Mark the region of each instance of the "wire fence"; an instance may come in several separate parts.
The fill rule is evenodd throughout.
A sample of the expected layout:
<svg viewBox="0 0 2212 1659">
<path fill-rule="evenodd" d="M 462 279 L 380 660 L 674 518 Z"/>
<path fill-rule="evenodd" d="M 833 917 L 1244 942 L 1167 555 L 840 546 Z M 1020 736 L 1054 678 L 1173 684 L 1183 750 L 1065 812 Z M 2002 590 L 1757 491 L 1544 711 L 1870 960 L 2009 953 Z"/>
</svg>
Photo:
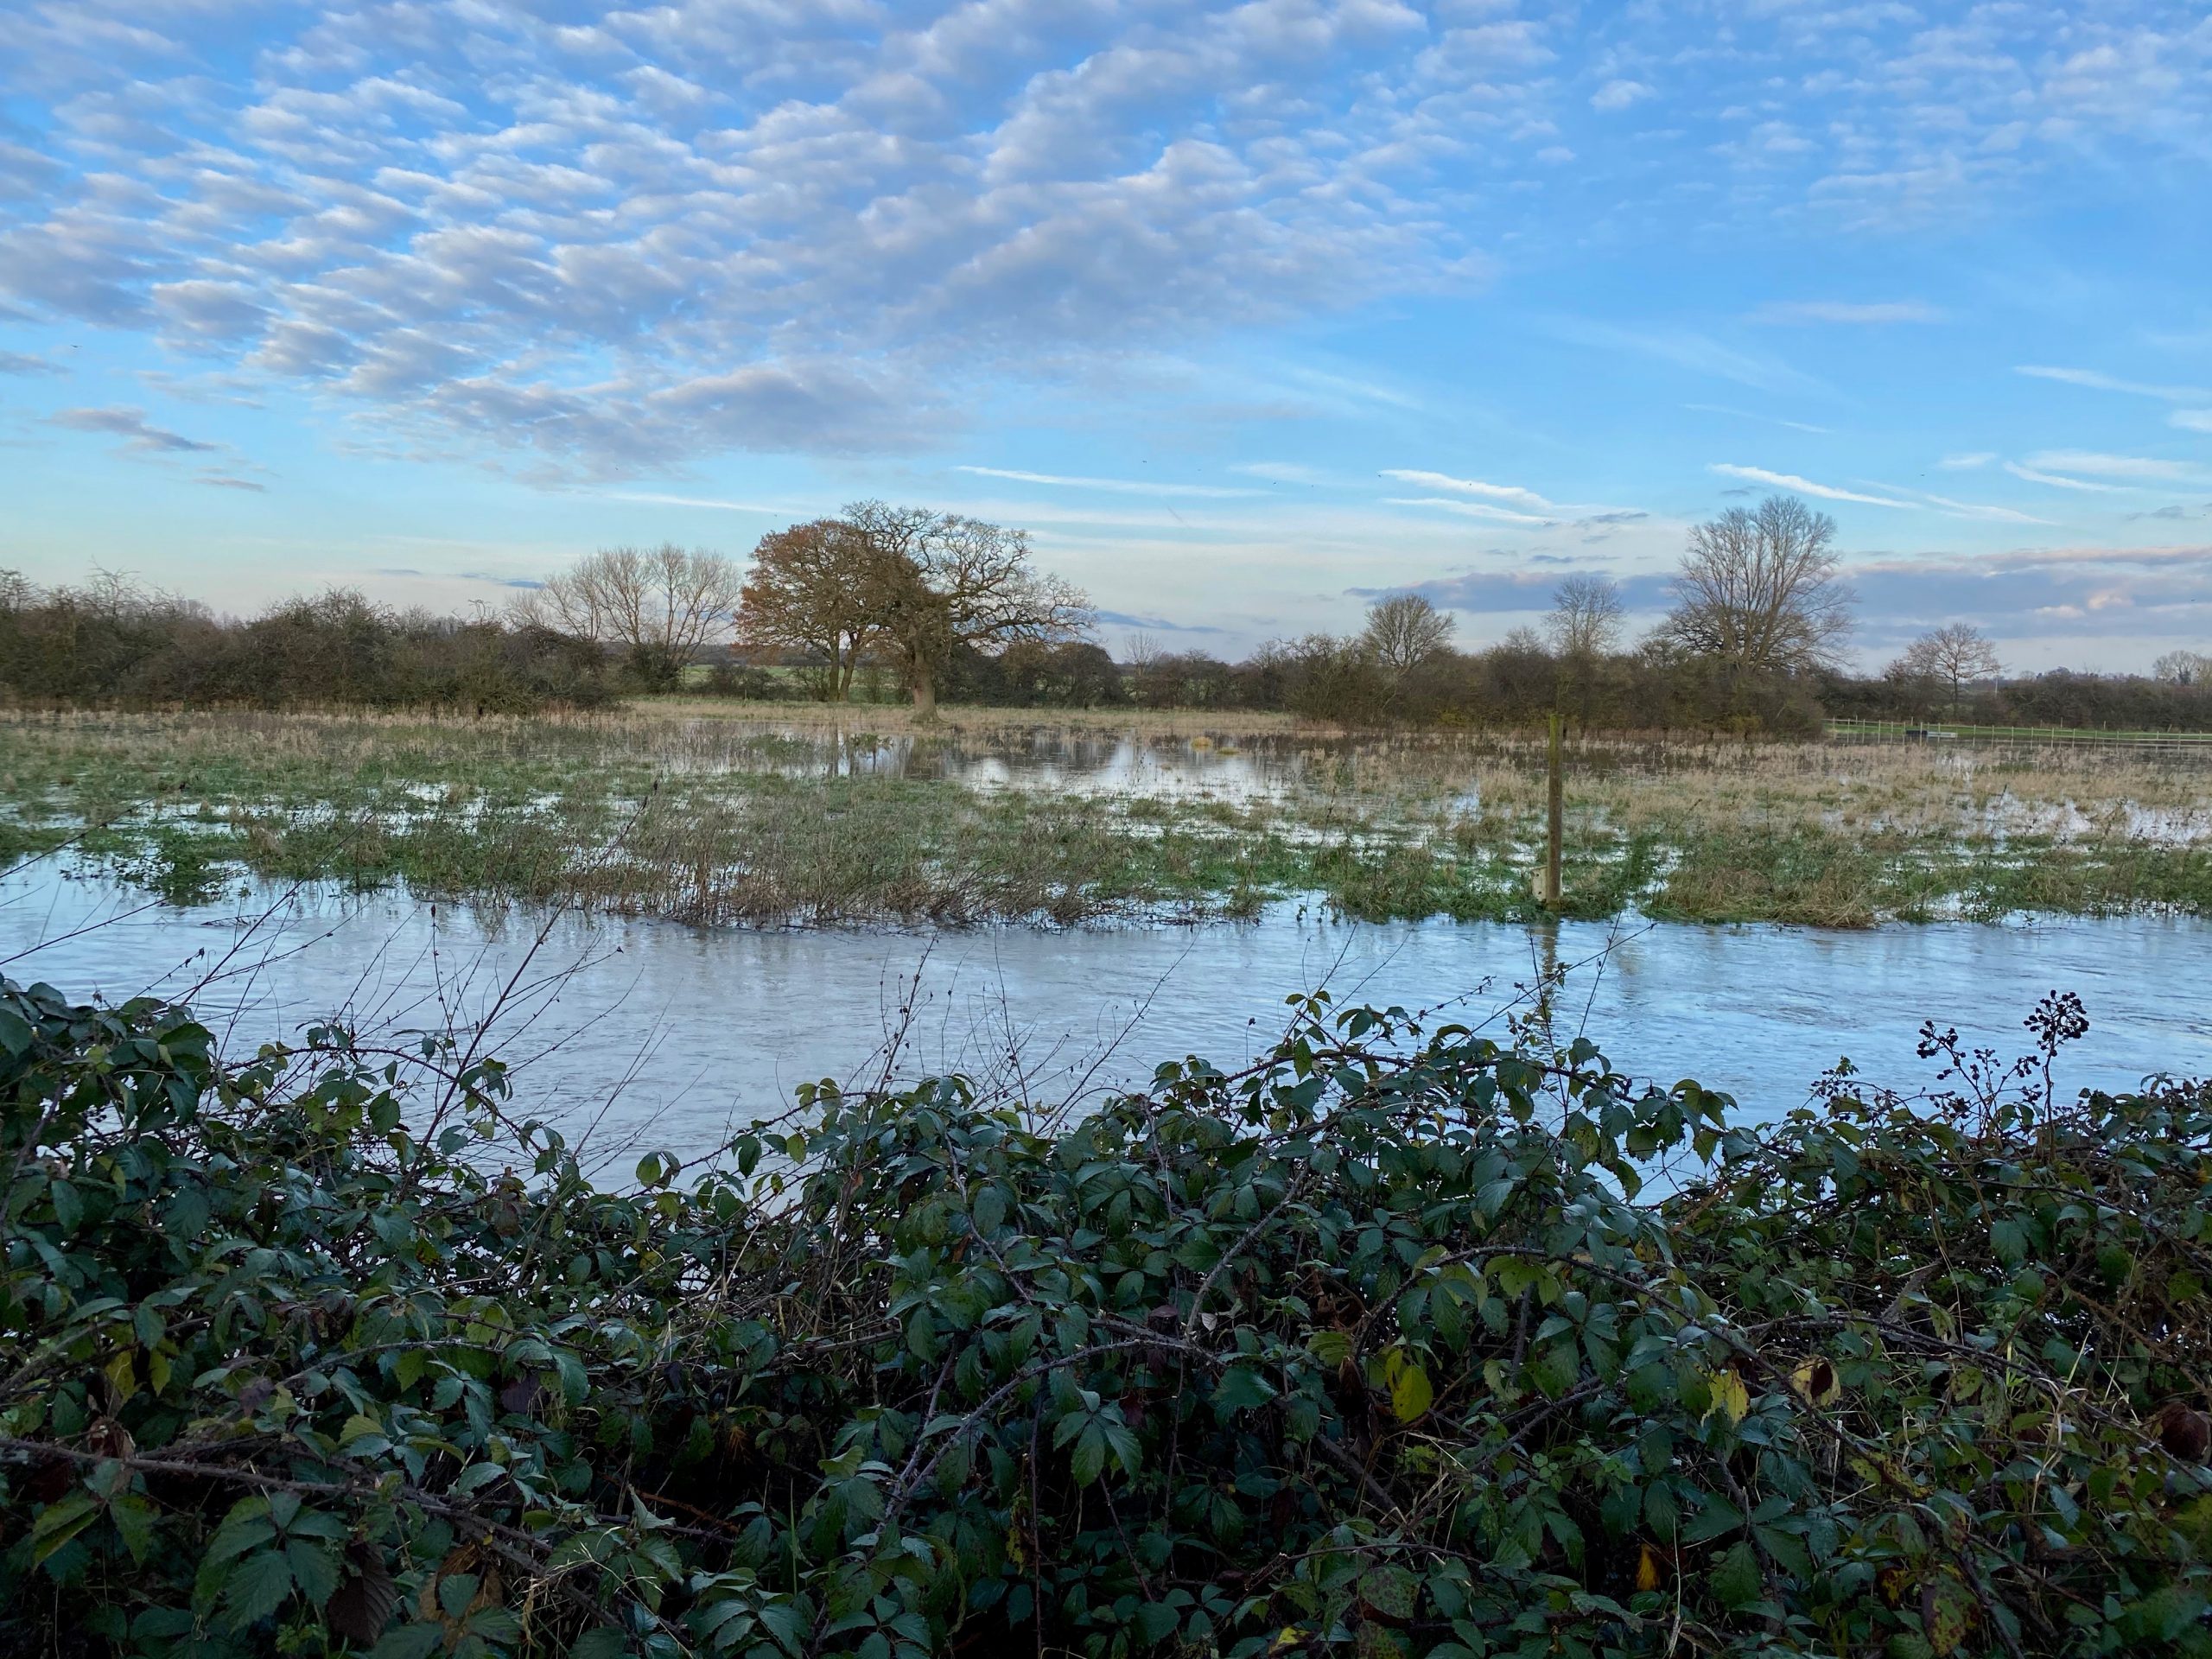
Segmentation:
<svg viewBox="0 0 2212 1659">
<path fill-rule="evenodd" d="M 2212 733 L 2113 729 L 2039 726 L 1993 726 L 1939 721 L 1915 722 L 1832 718 L 1826 722 L 1830 740 L 1906 742 L 1967 742 L 1980 745 L 2041 747 L 2099 747 L 2160 753 L 2212 755 Z"/>
</svg>

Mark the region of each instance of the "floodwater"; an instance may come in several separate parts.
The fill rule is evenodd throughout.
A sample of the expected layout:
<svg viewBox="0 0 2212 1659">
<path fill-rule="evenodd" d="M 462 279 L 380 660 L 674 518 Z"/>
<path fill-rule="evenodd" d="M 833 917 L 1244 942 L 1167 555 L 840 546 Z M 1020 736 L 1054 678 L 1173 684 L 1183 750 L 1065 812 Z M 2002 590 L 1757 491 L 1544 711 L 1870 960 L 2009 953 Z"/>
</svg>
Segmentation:
<svg viewBox="0 0 2212 1659">
<path fill-rule="evenodd" d="M 1013 927 L 941 932 L 716 930 L 512 909 L 497 916 L 327 887 L 254 891 L 181 909 L 45 861 L 0 878 L 0 972 L 20 982 L 47 979 L 73 996 L 184 995 L 235 1043 L 288 1035 L 334 1014 L 374 1032 L 487 1027 L 486 1046 L 514 1063 L 518 1107 L 588 1141 L 607 1163 L 642 1145 L 697 1158 L 736 1125 L 781 1109 L 800 1082 L 963 1071 L 993 1084 L 1018 1080 L 1033 1101 L 1079 1101 L 1143 1081 L 1160 1060 L 1198 1053 L 1228 1069 L 1263 1050 L 1283 1026 L 1285 996 L 1326 985 L 1342 1004 L 1399 1005 L 1506 1033 L 1550 952 L 1567 972 L 1554 1032 L 1588 1031 L 1620 1069 L 1667 1084 L 1688 1076 L 1737 1096 L 1747 1116 L 1770 1116 L 1802 1103 L 1814 1080 L 1847 1055 L 1871 1081 L 1910 1091 L 1934 1084 L 1933 1066 L 1914 1054 L 1919 1022 L 1931 1018 L 2008 1058 L 2029 1046 L 2020 1022 L 2044 994 L 2070 989 L 2085 1000 L 2092 1029 L 2059 1063 L 2060 1089 L 2132 1086 L 2145 1074 L 2212 1075 L 2212 923 L 2149 917 L 1835 931 L 1566 923 L 1553 931 L 1507 925 L 1344 924 L 1286 902 L 1250 923 L 1056 931 Z"/>
<path fill-rule="evenodd" d="M 748 769 L 763 767 L 796 777 L 874 777 L 947 780 L 981 792 L 1004 790 L 1126 798 L 1208 798 L 1242 802 L 1281 798 L 1301 785 L 1332 777 L 1375 747 L 1374 740 L 1306 735 L 1149 734 L 1041 726 L 1033 730 L 999 729 L 979 734 L 868 734 L 850 730 L 793 726 L 737 733 L 732 755 L 715 753 L 715 723 L 701 721 L 696 728 L 702 739 L 701 759 L 710 770 L 735 760 Z"/>
</svg>

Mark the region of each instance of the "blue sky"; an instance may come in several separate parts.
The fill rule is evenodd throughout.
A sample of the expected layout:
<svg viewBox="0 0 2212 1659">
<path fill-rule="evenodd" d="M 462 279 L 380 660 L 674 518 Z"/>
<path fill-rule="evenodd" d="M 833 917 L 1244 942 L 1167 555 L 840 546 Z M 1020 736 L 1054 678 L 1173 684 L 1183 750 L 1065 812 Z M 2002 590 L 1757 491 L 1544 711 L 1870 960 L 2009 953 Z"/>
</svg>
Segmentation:
<svg viewBox="0 0 2212 1659">
<path fill-rule="evenodd" d="M 764 531 L 863 495 L 921 501 L 1028 526 L 1043 560 L 1091 589 L 1110 645 L 1132 628 L 1231 655 L 1270 635 L 1351 625 L 1367 592 L 1414 586 L 1455 607 L 1470 643 L 1532 620 L 1567 570 L 1612 573 L 1649 609 L 1693 521 L 1779 486 L 1834 513 L 1862 601 L 1859 652 L 1873 663 L 1933 621 L 1979 621 L 2016 666 L 2138 666 L 2167 646 L 2212 641 L 2212 17 L 2202 5 L 1733 2 L 1575 8 L 1511 0 L 1257 0 L 1236 7 L 1166 0 L 674 0 L 625 11 L 548 0 L 397 0 L 341 6 L 199 0 L 60 0 L 4 6 L 0 71 L 0 562 L 60 581 L 97 562 L 238 610 L 327 582 L 444 607 L 487 602 L 599 543 L 672 539 L 742 553 Z"/>
</svg>

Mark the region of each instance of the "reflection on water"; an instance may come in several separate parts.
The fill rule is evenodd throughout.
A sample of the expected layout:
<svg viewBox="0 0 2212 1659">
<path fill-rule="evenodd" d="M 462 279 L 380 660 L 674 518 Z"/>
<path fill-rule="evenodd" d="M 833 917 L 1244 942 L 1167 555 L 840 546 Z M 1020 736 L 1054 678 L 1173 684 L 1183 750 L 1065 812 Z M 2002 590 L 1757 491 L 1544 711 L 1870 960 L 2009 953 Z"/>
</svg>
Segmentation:
<svg viewBox="0 0 2212 1659">
<path fill-rule="evenodd" d="M 364 1028 L 426 1028 L 494 1019 L 493 1047 L 517 1063 L 524 1107 L 613 1145 L 639 1137 L 690 1156 L 714 1145 L 728 1124 L 782 1108 L 801 1081 L 879 1076 L 895 1033 L 899 1076 L 958 1069 L 1056 1101 L 1141 1083 L 1159 1060 L 1196 1052 L 1229 1067 L 1262 1050 L 1282 1024 L 1284 996 L 1325 983 L 1340 1000 L 1433 1009 L 1474 1024 L 1525 1010 L 1548 945 L 1540 931 L 1509 925 L 1338 924 L 1281 905 L 1251 925 L 1050 931 L 1010 927 L 948 933 L 715 931 L 567 915 L 484 917 L 385 894 L 362 899 L 325 889 L 178 910 L 41 863 L 0 883 L 0 971 L 19 981 L 46 978 L 73 995 L 196 994 L 202 1015 L 245 1042 L 287 1033 L 340 1009 Z M 1556 1030 L 1587 1029 L 1620 1067 L 1666 1083 L 1692 1076 L 1766 1115 L 1801 1103 L 1811 1080 L 1847 1054 L 1876 1081 L 1916 1087 L 1930 1080 L 1913 1051 L 1918 1022 L 1930 1016 L 2009 1056 L 2026 1045 L 2018 1022 L 2043 994 L 2064 988 L 2085 998 L 2094 1027 L 2064 1061 L 2063 1085 L 2124 1087 L 2150 1071 L 2212 1074 L 2212 923 L 2137 916 L 2012 926 L 1937 925 L 1835 932 L 1777 928 L 1560 926 L 1554 948 L 1568 976 L 1554 1009 Z"/>
<path fill-rule="evenodd" d="M 747 746 L 747 763 L 794 776 L 830 778 L 862 776 L 946 780 L 980 791 L 1014 788 L 1063 793 L 1154 798 L 1205 797 L 1231 800 L 1280 798 L 1319 771 L 1335 774 L 1357 751 L 1357 741 L 1347 739 L 1153 734 L 1051 728 L 975 735 L 870 734 L 855 730 L 791 728 L 760 736 Z"/>
</svg>

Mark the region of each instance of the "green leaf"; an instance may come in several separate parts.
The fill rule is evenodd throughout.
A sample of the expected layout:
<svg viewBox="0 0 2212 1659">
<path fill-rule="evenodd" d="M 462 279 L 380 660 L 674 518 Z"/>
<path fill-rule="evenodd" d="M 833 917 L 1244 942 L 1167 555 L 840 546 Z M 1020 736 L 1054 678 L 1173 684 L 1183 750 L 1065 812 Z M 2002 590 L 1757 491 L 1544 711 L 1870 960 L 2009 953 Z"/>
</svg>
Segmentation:
<svg viewBox="0 0 2212 1659">
<path fill-rule="evenodd" d="M 143 1564 L 151 1547 L 157 1522 L 157 1513 L 151 1503 L 142 1498 L 125 1494 L 112 1498 L 108 1504 L 108 1515 L 133 1560 Z"/>
<path fill-rule="evenodd" d="M 1142 1605 L 1136 1610 L 1135 1621 L 1140 1636 L 1146 1643 L 1156 1644 L 1164 1640 L 1179 1628 L 1181 1621 L 1180 1609 L 1165 1603 L 1152 1602 Z"/>
<path fill-rule="evenodd" d="M 1325 1330 L 1314 1332 L 1308 1339 L 1308 1347 L 1320 1364 L 1334 1370 L 1350 1357 L 1354 1350 L 1351 1333 L 1338 1330 Z"/>
<path fill-rule="evenodd" d="M 981 1234 L 987 1236 L 995 1233 L 1004 1222 L 1007 1211 L 1006 1196 L 1001 1189 L 995 1185 L 985 1186 L 976 1194 L 972 1205 L 971 1217 L 976 1230 Z"/>
<path fill-rule="evenodd" d="M 397 1626 L 387 1630 L 370 1651 L 367 1659 L 424 1659 L 444 1646 L 444 1630 L 435 1623 L 424 1622 Z"/>
<path fill-rule="evenodd" d="M 1681 1541 L 1689 1544 L 1700 1543 L 1737 1529 L 1744 1524 L 1744 1516 L 1726 1501 L 1716 1497 L 1708 1499 L 1703 1508 L 1680 1530 Z"/>
<path fill-rule="evenodd" d="M 337 1591 L 341 1575 L 337 1557 L 327 1548 L 296 1539 L 289 1540 L 283 1550 L 294 1580 L 304 1598 L 319 1608 Z"/>
<path fill-rule="evenodd" d="M 551 1357 L 560 1380 L 562 1395 L 565 1403 L 572 1408 L 582 1405 L 589 1393 L 589 1382 L 583 1363 L 577 1355 L 567 1349 L 556 1349 Z"/>
<path fill-rule="evenodd" d="M 462 1617 L 476 1597 L 480 1581 L 477 1574 L 470 1573 L 455 1573 L 441 1577 L 436 1582 L 436 1598 L 439 1605 L 448 1618 L 458 1619 Z"/>
<path fill-rule="evenodd" d="M 632 1649 L 629 1639 L 620 1630 L 607 1626 L 597 1626 L 585 1631 L 576 1638 L 569 1649 L 568 1659 L 620 1659 Z"/>
<path fill-rule="evenodd" d="M 1073 1478 L 1079 1485 L 1087 1485 L 1097 1478 L 1103 1470 L 1108 1449 L 1105 1436 L 1100 1426 L 1094 1421 L 1084 1428 L 1076 1444 L 1071 1460 L 1071 1471 Z"/>
<path fill-rule="evenodd" d="M 232 1628 L 240 1630 L 274 1612 L 289 1597 L 294 1586 L 290 1567 L 284 1555 L 272 1549 L 244 1557 L 230 1570 L 224 1581 L 225 1602 Z"/>
<path fill-rule="evenodd" d="M 34 1564 L 43 1562 L 95 1521 L 100 1511 L 100 1503 L 90 1494 L 80 1491 L 46 1507 L 32 1528 Z"/>
<path fill-rule="evenodd" d="M 1217 1414 L 1224 1416 L 1236 1411 L 1250 1409 L 1264 1404 L 1274 1397 L 1276 1391 L 1255 1368 L 1246 1365 L 1233 1365 L 1224 1372 L 1214 1392 L 1213 1402 Z"/>
<path fill-rule="evenodd" d="M 1412 1571 L 1394 1563 L 1384 1563 L 1367 1572 L 1358 1582 L 1358 1594 L 1361 1601 L 1380 1616 L 1398 1622 L 1410 1622 L 1414 1613 L 1421 1581 Z"/>
<path fill-rule="evenodd" d="M 1764 1587 L 1758 1560 L 1749 1541 L 1744 1541 L 1733 1546 L 1713 1572 L 1710 1582 L 1714 1594 L 1726 1607 L 1734 1611 L 1760 1599 Z"/>
</svg>

